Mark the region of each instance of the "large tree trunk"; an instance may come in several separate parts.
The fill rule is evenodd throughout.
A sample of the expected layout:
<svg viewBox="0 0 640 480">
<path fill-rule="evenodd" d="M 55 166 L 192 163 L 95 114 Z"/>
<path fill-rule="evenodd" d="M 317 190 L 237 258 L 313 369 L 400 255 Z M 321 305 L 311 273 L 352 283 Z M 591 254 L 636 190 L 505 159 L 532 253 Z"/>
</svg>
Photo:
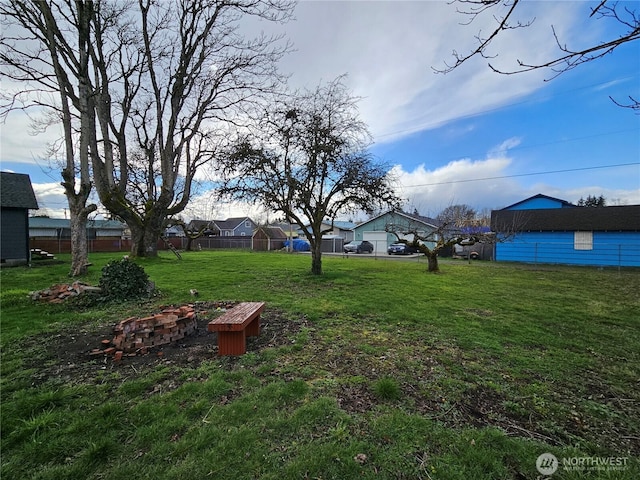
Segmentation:
<svg viewBox="0 0 640 480">
<path fill-rule="evenodd" d="M 151 225 L 147 224 L 141 225 L 129 225 L 131 232 L 131 236 L 132 242 L 130 254 L 133 257 L 158 257 L 157 243 L 161 236 L 161 229 L 155 228 Z"/>
<path fill-rule="evenodd" d="M 60 45 L 54 34 L 55 21 L 50 4 L 42 2 L 36 4 L 45 19 L 46 44 L 50 54 L 59 88 L 61 116 L 64 134 L 66 164 L 61 173 L 64 190 L 68 201 L 70 213 L 71 248 L 71 263 L 70 276 L 80 276 L 86 274 L 88 268 L 87 221 L 89 214 L 98 209 L 95 204 L 86 205 L 92 188 L 89 166 L 89 140 L 95 137 L 91 129 L 93 124 L 92 113 L 89 107 L 91 95 L 87 76 L 89 56 L 87 50 L 89 39 L 89 25 L 93 7 L 79 3 L 77 29 L 79 54 L 77 68 L 78 91 L 76 98 L 68 93 L 73 91 L 73 86 L 63 67 L 65 45 Z M 70 103 L 79 111 L 80 129 L 79 144 L 77 148 L 77 159 L 74 152 L 75 130 L 72 124 L 74 117 L 71 111 Z"/>
<path fill-rule="evenodd" d="M 158 241 L 161 236 L 159 232 L 146 230 L 143 242 L 144 251 L 146 252 L 146 257 L 150 257 L 154 258 L 158 256 L 158 247 L 157 249 Z"/>
<path fill-rule="evenodd" d="M 322 254 L 322 240 L 310 242 L 311 251 L 312 259 L 311 273 L 314 275 L 322 275 L 322 262 L 321 258 Z"/>
<path fill-rule="evenodd" d="M 427 254 L 426 254 L 428 261 L 428 272 L 437 273 L 439 272 L 439 269 L 437 252 L 431 252 Z"/>
<path fill-rule="evenodd" d="M 88 259 L 87 226 L 87 221 L 88 215 L 95 209 L 81 207 L 79 213 L 76 208 L 72 208 L 73 202 L 70 200 L 70 220 L 71 242 L 71 266 L 69 275 L 73 277 L 77 276 L 81 276 L 87 273 L 88 265 Z"/>
</svg>

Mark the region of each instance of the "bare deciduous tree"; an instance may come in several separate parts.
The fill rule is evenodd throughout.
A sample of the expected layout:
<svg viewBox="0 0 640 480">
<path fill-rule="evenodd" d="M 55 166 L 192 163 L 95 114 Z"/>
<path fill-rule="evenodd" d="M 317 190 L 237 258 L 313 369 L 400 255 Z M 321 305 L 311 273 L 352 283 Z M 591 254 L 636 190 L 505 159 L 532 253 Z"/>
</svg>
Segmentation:
<svg viewBox="0 0 640 480">
<path fill-rule="evenodd" d="M 358 210 L 371 211 L 383 205 L 395 206 L 398 201 L 391 184 L 388 167 L 374 160 L 367 150 L 371 142 L 367 127 L 359 118 L 357 112 L 357 99 L 350 95 L 341 77 L 314 90 L 282 99 L 260 122 L 261 130 L 254 135 L 244 136 L 234 148 L 228 159 L 225 180 L 220 190 L 221 195 L 233 199 L 254 200 L 276 212 L 282 212 L 288 220 L 300 224 L 310 242 L 312 261 L 311 272 L 316 275 L 322 274 L 322 250 L 323 222 L 333 222 L 340 213 Z"/>
<path fill-rule="evenodd" d="M 190 198 L 193 180 L 199 167 L 215 159 L 217 139 L 227 124 L 246 118 L 251 105 L 261 93 L 273 90 L 280 81 L 275 64 L 289 48 L 280 38 L 261 35 L 249 39 L 242 33 L 240 21 L 249 16 L 278 22 L 287 19 L 294 4 L 289 0 L 236 0 L 176 2 L 157 2 L 142 0 L 137 2 L 95 1 L 22 2 L 14 0 L 2 6 L 3 10 L 25 32 L 11 42 L 11 56 L 5 58 L 17 66 L 23 58 L 33 63 L 26 79 L 50 89 L 69 89 L 67 84 L 77 83 L 77 99 L 69 116 L 88 120 L 80 128 L 80 143 L 88 154 L 93 182 L 101 202 L 111 214 L 125 221 L 132 232 L 132 256 L 155 256 L 157 243 L 166 219 L 183 211 Z M 57 74 L 53 55 L 44 55 L 45 47 L 64 52 L 65 60 Z"/>
<path fill-rule="evenodd" d="M 428 272 L 436 273 L 440 272 L 438 258 L 445 249 L 458 245 L 472 245 L 476 243 L 493 241 L 493 235 L 485 230 L 485 218 L 477 216 L 475 210 L 466 205 L 451 205 L 442 211 L 435 220 L 429 222 L 434 228 L 425 228 L 425 222 L 411 221 L 398 222 L 391 220 L 385 227 L 386 231 L 395 235 L 398 242 L 407 244 L 427 257 L 428 265 Z"/>
<path fill-rule="evenodd" d="M 193 221 L 186 223 L 182 218 L 172 218 L 167 221 L 166 226 L 176 226 L 180 228 L 187 240 L 186 239 L 185 251 L 192 251 L 193 240 L 203 237 L 209 232 L 210 232 L 217 228 L 211 222 L 201 221 Z"/>
<path fill-rule="evenodd" d="M 459 204 L 457 205 L 451 205 L 442 210 L 437 216 L 436 219 L 442 224 L 446 224 L 460 226 L 471 224 L 475 222 L 477 215 L 475 209 L 468 205 Z"/>
<path fill-rule="evenodd" d="M 589 17 L 595 20 L 611 20 L 623 31 L 617 36 L 606 39 L 584 48 L 571 48 L 558 35 L 555 27 L 551 24 L 551 31 L 558 49 L 558 55 L 541 63 L 530 63 L 525 60 L 518 60 L 516 65 L 510 70 L 499 69 L 489 62 L 488 66 L 495 72 L 508 75 L 546 68 L 552 72 L 551 79 L 583 64 L 604 57 L 623 45 L 640 39 L 640 10 L 637 10 L 638 3 L 620 2 L 613 0 L 602 0 L 590 9 Z M 479 16 L 492 16 L 496 25 L 486 33 L 479 32 L 476 36 L 477 46 L 472 50 L 462 53 L 453 50 L 453 61 L 445 64 L 444 68 L 433 68 L 437 73 L 449 73 L 473 57 L 480 57 L 491 59 L 497 56 L 488 52 L 490 46 L 502 32 L 529 27 L 535 19 L 524 22 L 514 19 L 520 10 L 519 6 L 523 0 L 454 0 L 459 12 L 466 17 L 466 23 L 471 24 Z M 640 112 L 640 99 L 630 96 L 628 102 L 619 102 L 612 99 L 618 105 Z"/>
<path fill-rule="evenodd" d="M 90 94 L 84 81 L 89 69 L 89 33 L 92 11 L 82 2 L 78 2 L 72 27 L 68 24 L 69 4 L 58 5 L 48 2 L 29 2 L 13 1 L 0 3 L 0 14 L 5 19 L 3 33 L 0 39 L 0 64 L 3 77 L 22 85 L 15 91 L 6 90 L 2 97 L 2 114 L 4 118 L 15 108 L 45 108 L 49 112 L 48 119 L 57 118 L 62 124 L 65 162 L 61 172 L 62 185 L 69 204 L 71 240 L 71 276 L 82 275 L 87 271 L 88 255 L 86 231 L 88 216 L 98 208 L 95 204 L 87 204 L 92 187 L 89 156 L 92 123 L 91 112 L 88 106 Z"/>
<path fill-rule="evenodd" d="M 277 43 L 278 38 L 261 36 L 245 39 L 239 29 L 239 19 L 245 16 L 254 16 L 273 21 L 283 20 L 289 15 L 292 4 L 287 0 L 266 1 L 242 0 L 213 2 L 201 1 L 178 4 L 140 0 L 142 64 L 137 82 L 117 84 L 116 89 L 127 105 L 136 146 L 142 154 L 147 169 L 144 180 L 144 203 L 137 203 L 137 211 L 128 200 L 132 185 L 117 185 L 113 180 L 128 168 L 126 147 L 130 141 L 123 127 L 116 131 L 117 153 L 112 162 L 107 159 L 94 167 L 108 181 L 95 183 L 101 200 L 109 210 L 121 217 L 131 226 L 135 256 L 154 255 L 157 240 L 166 219 L 183 211 L 189 201 L 194 177 L 201 166 L 215 159 L 219 137 L 225 134 L 225 125 L 229 122 L 239 122 L 247 113 L 249 106 L 261 93 L 273 90 L 280 80 L 275 63 L 287 49 L 289 45 Z M 105 120 L 113 115 L 105 111 Z"/>
</svg>

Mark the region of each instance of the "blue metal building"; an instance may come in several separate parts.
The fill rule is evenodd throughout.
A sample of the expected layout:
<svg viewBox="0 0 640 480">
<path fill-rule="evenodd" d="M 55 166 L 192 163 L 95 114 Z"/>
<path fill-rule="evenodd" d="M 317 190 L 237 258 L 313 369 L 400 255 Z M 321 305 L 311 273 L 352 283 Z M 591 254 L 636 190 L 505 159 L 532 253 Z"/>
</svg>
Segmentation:
<svg viewBox="0 0 640 480">
<path fill-rule="evenodd" d="M 563 200 L 539 194 L 500 210 L 492 211 L 491 225 L 498 238 L 495 255 L 496 261 L 604 266 L 625 266 L 640 267 L 640 205 L 600 207 L 579 207 Z"/>
</svg>

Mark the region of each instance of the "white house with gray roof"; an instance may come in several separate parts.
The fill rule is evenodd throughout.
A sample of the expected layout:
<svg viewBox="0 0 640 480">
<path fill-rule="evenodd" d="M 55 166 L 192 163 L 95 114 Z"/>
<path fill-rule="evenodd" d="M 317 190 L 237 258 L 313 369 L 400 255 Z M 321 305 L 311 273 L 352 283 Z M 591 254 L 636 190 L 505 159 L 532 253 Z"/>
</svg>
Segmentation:
<svg viewBox="0 0 640 480">
<path fill-rule="evenodd" d="M 363 240 L 371 242 L 374 246 L 376 253 L 386 253 L 388 246 L 398 241 L 398 237 L 393 232 L 397 232 L 400 237 L 409 240 L 414 240 L 406 233 L 410 231 L 417 231 L 422 238 L 426 237 L 430 234 L 438 229 L 439 223 L 437 220 L 427 217 L 407 213 L 400 210 L 392 210 L 377 216 L 357 225 L 354 229 L 354 240 L 358 241 Z"/>
</svg>

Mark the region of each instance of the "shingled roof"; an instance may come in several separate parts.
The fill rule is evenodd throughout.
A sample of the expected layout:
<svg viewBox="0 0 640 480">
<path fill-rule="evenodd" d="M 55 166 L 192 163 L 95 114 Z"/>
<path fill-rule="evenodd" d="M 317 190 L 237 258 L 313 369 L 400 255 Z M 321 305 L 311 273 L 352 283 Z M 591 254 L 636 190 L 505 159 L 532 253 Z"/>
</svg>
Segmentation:
<svg viewBox="0 0 640 480">
<path fill-rule="evenodd" d="M 491 228 L 495 232 L 536 231 L 640 231 L 640 205 L 631 205 L 630 206 L 584 207 L 552 209 L 506 210 L 491 211 Z"/>
<path fill-rule="evenodd" d="M 234 218 L 229 218 L 225 220 L 214 220 L 215 225 L 221 230 L 232 230 L 242 225 L 246 220 L 251 220 L 247 217 L 232 217 Z"/>
<path fill-rule="evenodd" d="M 31 183 L 29 175 L 5 172 L 0 172 L 0 207 L 6 208 L 39 209 Z"/>
<path fill-rule="evenodd" d="M 262 227 L 258 227 L 254 233 L 254 237 L 259 232 L 263 232 L 266 238 L 275 239 L 287 239 L 288 235 L 284 231 L 283 229 L 277 226 L 264 226 Z"/>
</svg>

